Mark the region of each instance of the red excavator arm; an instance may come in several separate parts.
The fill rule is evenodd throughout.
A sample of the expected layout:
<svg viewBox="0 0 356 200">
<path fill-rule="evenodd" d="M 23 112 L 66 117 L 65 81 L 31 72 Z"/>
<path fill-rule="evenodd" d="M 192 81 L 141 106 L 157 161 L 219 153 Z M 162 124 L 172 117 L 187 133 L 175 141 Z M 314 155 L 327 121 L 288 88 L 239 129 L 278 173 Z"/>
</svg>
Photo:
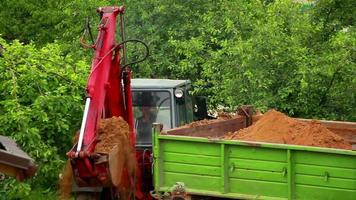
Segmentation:
<svg viewBox="0 0 356 200">
<path fill-rule="evenodd" d="M 99 155 L 95 154 L 94 152 L 97 141 L 97 136 L 98 122 L 103 118 L 109 118 L 115 116 L 120 116 L 129 124 L 131 144 L 135 146 L 135 137 L 133 124 L 132 100 L 130 83 L 131 77 L 131 72 L 127 65 L 125 60 L 123 67 L 121 64 L 121 57 L 120 52 L 123 48 L 125 55 L 125 41 L 123 27 L 123 18 L 124 8 L 122 7 L 102 7 L 97 10 L 101 17 L 98 29 L 98 35 L 95 44 L 90 47 L 96 51 L 92 61 L 91 72 L 88 79 L 87 88 L 87 95 L 84 113 L 78 141 L 68 153 L 72 165 L 74 178 L 79 186 L 106 186 L 110 180 L 110 176 L 107 162 L 97 162 Z M 123 42 L 117 44 L 115 40 L 116 24 L 116 17 L 120 15 L 122 38 Z"/>
</svg>

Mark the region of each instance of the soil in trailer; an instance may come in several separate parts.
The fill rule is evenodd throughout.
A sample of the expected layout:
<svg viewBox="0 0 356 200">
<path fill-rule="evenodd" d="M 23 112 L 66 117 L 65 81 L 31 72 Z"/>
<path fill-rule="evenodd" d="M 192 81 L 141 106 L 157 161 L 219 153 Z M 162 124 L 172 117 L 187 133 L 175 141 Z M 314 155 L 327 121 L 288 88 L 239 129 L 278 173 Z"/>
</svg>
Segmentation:
<svg viewBox="0 0 356 200">
<path fill-rule="evenodd" d="M 224 139 L 235 140 L 242 140 L 275 143 L 288 144 L 334 148 L 351 150 L 351 144 L 347 142 L 344 138 L 330 131 L 319 122 L 317 121 L 306 122 L 297 120 L 289 117 L 282 113 L 275 110 L 270 110 L 259 120 L 253 125 L 247 128 L 242 129 L 234 133 L 230 133 L 223 137 Z"/>
<path fill-rule="evenodd" d="M 219 112 L 216 119 L 205 119 L 197 121 L 195 121 L 191 123 L 178 127 L 181 128 L 190 128 L 197 127 L 210 124 L 217 122 L 226 120 L 233 119 L 237 117 L 238 116 L 231 113 L 221 112 Z"/>
</svg>

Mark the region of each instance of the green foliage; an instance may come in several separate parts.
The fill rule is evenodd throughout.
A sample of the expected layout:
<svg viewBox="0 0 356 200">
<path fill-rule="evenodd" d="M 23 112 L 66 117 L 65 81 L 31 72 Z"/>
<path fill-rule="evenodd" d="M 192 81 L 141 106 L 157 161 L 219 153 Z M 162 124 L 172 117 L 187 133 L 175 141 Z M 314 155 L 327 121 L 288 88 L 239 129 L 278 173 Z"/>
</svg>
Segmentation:
<svg viewBox="0 0 356 200">
<path fill-rule="evenodd" d="M 318 34 L 319 34 L 321 40 L 326 40 L 328 39 L 342 29 L 350 26 L 354 26 L 356 18 L 356 2 L 352 0 L 320 0 L 315 4 L 315 8 L 316 9 L 312 10 L 314 20 L 321 24 L 322 28 Z"/>
<path fill-rule="evenodd" d="M 22 148 L 26 152 L 34 159 L 39 168 L 37 175 L 27 182 L 20 184 L 15 184 L 14 180 L 10 179 L 4 183 L 10 197 L 20 198 L 28 195 L 34 186 L 41 186 L 47 188 L 55 188 L 58 178 L 60 168 L 64 163 L 63 159 L 71 144 L 71 138 L 74 132 L 78 129 L 82 111 L 82 97 L 88 68 L 85 62 L 78 60 L 73 60 L 70 55 L 63 56 L 60 45 L 56 44 L 49 44 L 42 48 L 38 49 L 32 44 L 24 45 L 17 41 L 14 41 L 10 44 L 2 40 L 0 42 L 4 49 L 0 58 L 0 69 L 2 72 L 0 75 L 0 134 L 12 137 Z"/>
<path fill-rule="evenodd" d="M 17 1 L 7 0 L 2 0 L 0 4 L 1 9 L 0 16 L 0 30 L 3 37 L 10 40 L 17 39 L 27 43 L 34 40 L 37 44 L 44 45 L 49 42 L 53 42 L 56 40 L 60 40 L 63 42 L 70 42 L 77 41 L 81 35 L 83 30 L 86 17 L 91 17 L 96 16 L 96 8 L 100 6 L 111 4 L 111 1 L 94 0 L 80 1 L 64 0 L 60 1 L 50 0 L 21 0 Z"/>
<path fill-rule="evenodd" d="M 177 21 L 170 17 L 171 12 L 164 9 L 159 13 L 169 20 L 161 21 L 154 18 L 154 22 L 149 21 L 153 16 L 144 20 L 148 24 L 155 23 L 167 29 L 153 29 L 152 34 L 162 37 L 168 42 L 161 42 L 159 47 L 161 51 L 154 56 L 162 62 L 156 64 L 154 60 L 150 60 L 149 65 L 157 73 L 162 73 L 161 76 L 192 79 L 195 85 L 195 93 L 203 94 L 209 97 L 210 105 L 214 107 L 220 104 L 226 105 L 233 109 L 237 106 L 244 104 L 252 104 L 263 111 L 269 108 L 276 108 L 293 116 L 315 118 L 320 118 L 346 120 L 355 120 L 356 112 L 352 109 L 355 101 L 355 89 L 354 84 L 355 64 L 353 48 L 355 48 L 354 27 L 348 21 L 335 17 L 328 21 L 321 18 L 316 19 L 322 7 L 331 6 L 323 1 L 313 4 L 309 10 L 304 10 L 304 5 L 290 1 L 249 1 L 209 1 L 199 4 L 194 2 L 177 4 L 171 2 L 155 4 L 155 0 L 151 3 L 153 8 L 165 8 L 181 13 L 180 8 L 193 11 L 179 15 Z M 325 38 L 323 34 L 326 26 L 335 24 L 334 20 L 339 20 L 341 25 L 327 34 L 331 37 Z M 333 8 L 339 10 L 350 10 L 342 7 Z M 336 11 L 332 16 L 342 15 Z M 156 70 L 156 65 L 164 69 Z M 179 18 L 185 16 L 185 21 Z M 146 29 L 138 31 L 143 33 Z"/>
<path fill-rule="evenodd" d="M 31 188 L 29 184 L 27 183 L 18 183 L 16 180 L 12 179 L 11 180 L 7 180 L 3 185 L 2 183 L 2 189 L 0 189 L 0 194 L 3 196 L 0 196 L 0 200 L 16 199 L 21 200 L 35 200 L 33 199 L 40 200 L 54 200 L 58 199 L 56 193 L 50 190 L 51 189 L 35 188 L 36 189 Z M 1 193 L 2 191 L 3 189 L 3 193 Z"/>
</svg>

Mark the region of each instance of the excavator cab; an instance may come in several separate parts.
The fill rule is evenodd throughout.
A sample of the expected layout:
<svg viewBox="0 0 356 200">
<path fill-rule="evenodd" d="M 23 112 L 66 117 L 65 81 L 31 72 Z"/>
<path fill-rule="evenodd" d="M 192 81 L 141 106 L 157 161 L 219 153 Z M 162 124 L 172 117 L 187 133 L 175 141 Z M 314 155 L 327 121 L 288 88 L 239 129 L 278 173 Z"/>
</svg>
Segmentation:
<svg viewBox="0 0 356 200">
<path fill-rule="evenodd" d="M 187 80 L 151 79 L 132 79 L 131 85 L 133 96 L 133 108 L 135 120 L 136 142 L 136 148 L 146 148 L 152 146 L 152 124 L 155 122 L 163 124 L 163 129 L 169 129 L 183 125 L 192 122 L 194 117 L 193 101 L 189 91 L 191 88 L 191 82 Z"/>
<path fill-rule="evenodd" d="M 132 98 L 134 118 L 134 125 L 136 136 L 136 159 L 140 170 L 137 172 L 138 180 L 143 197 L 138 199 L 152 199 L 149 194 L 153 190 L 152 179 L 152 126 L 153 123 L 158 123 L 163 124 L 163 129 L 171 129 L 192 122 L 194 118 L 194 111 L 205 109 L 197 109 L 199 105 L 193 105 L 193 99 L 188 91 L 191 89 L 191 82 L 187 80 L 151 79 L 131 79 Z"/>
</svg>

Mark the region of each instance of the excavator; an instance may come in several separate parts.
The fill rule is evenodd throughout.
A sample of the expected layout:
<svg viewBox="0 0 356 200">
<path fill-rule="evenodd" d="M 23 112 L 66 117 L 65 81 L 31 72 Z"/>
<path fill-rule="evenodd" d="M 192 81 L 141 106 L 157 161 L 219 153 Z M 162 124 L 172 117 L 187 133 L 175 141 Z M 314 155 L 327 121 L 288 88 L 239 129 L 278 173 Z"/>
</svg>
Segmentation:
<svg viewBox="0 0 356 200">
<path fill-rule="evenodd" d="M 192 122 L 195 114 L 196 119 L 203 119 L 206 112 L 203 99 L 197 99 L 197 106 L 193 106 L 193 101 L 189 94 L 191 83 L 187 80 L 149 79 L 131 79 L 132 73 L 130 66 L 145 59 L 129 63 L 127 57 L 126 43 L 131 42 L 137 42 L 143 44 L 146 48 L 146 58 L 148 54 L 148 46 L 139 40 L 126 40 L 125 35 L 124 14 L 125 10 L 123 6 L 111 6 L 97 8 L 100 18 L 96 41 L 92 44 L 87 44 L 83 38 L 81 41 L 82 45 L 95 51 L 92 61 L 91 71 L 87 83 L 85 104 L 81 127 L 75 144 L 67 154 L 71 165 L 75 184 L 77 189 L 86 188 L 101 188 L 97 199 L 153 199 L 149 192 L 153 189 L 152 182 L 152 154 L 151 127 L 153 122 L 163 123 L 163 128 L 168 129 Z M 136 151 L 136 164 L 134 172 L 130 171 L 127 167 L 122 169 L 122 172 L 115 172 L 115 165 L 120 159 L 124 159 L 123 155 L 116 155 L 109 153 L 98 153 L 94 151 L 99 141 L 98 127 L 101 120 L 119 117 L 128 123 L 129 131 L 129 146 Z M 121 42 L 115 42 L 116 23 L 118 17 L 120 24 Z M 113 179 L 114 174 L 121 174 L 121 185 L 116 184 Z M 127 195 L 123 195 L 120 191 L 121 189 L 134 191 Z M 152 115 L 147 118 L 147 114 Z"/>
</svg>

